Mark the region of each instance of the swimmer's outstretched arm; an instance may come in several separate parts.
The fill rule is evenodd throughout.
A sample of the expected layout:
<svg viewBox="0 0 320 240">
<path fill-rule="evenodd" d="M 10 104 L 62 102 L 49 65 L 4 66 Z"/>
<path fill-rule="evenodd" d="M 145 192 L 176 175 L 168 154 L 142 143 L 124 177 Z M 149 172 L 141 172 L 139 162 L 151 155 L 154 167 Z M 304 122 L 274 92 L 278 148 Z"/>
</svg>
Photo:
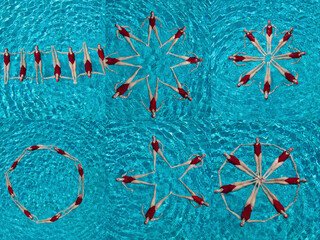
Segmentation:
<svg viewBox="0 0 320 240">
<path fill-rule="evenodd" d="M 184 38 L 182 44 L 184 43 L 186 36 L 185 32 L 183 32 Z"/>
<path fill-rule="evenodd" d="M 79 51 L 73 51 L 73 53 L 77 54 L 81 52 L 83 50 L 83 46 Z"/>
<path fill-rule="evenodd" d="M 301 52 L 299 49 L 291 47 L 287 47 L 290 49 L 293 49 L 297 51 L 297 52 Z"/>
<path fill-rule="evenodd" d="M 133 172 L 135 170 L 130 170 L 132 171 L 129 171 L 125 173 L 120 177 L 122 177 L 128 174 L 129 173 Z"/>
<path fill-rule="evenodd" d="M 187 159 L 189 160 L 194 156 L 200 156 L 197 154 L 193 154 Z"/>
<path fill-rule="evenodd" d="M 253 32 L 262 33 L 262 31 L 249 30 L 251 31 L 248 32 Z"/>
<path fill-rule="evenodd" d="M 116 33 L 118 39 L 122 41 L 126 41 L 122 39 L 120 39 L 119 34 L 119 30 L 117 30 Z"/>
<path fill-rule="evenodd" d="M 275 34 L 276 36 L 277 29 L 274 25 L 271 26 L 275 28 Z"/>
<path fill-rule="evenodd" d="M 198 166 L 193 167 L 196 168 L 202 167 L 203 163 L 203 160 L 202 160 L 200 165 Z"/>
<path fill-rule="evenodd" d="M 120 95 L 119 97 L 124 98 L 124 99 L 128 98 L 132 91 L 133 90 L 130 90 L 127 96 Z"/>
<path fill-rule="evenodd" d="M 162 23 L 158 17 L 156 17 L 154 18 L 160 22 L 160 28 L 162 28 Z"/>
<path fill-rule="evenodd" d="M 182 100 L 180 101 L 186 100 L 186 98 L 179 98 L 174 95 L 173 96 L 178 100 Z"/>
<path fill-rule="evenodd" d="M 163 101 L 159 108 L 157 109 L 156 110 L 157 113 L 162 107 L 165 100 L 163 100 Z"/>
<path fill-rule="evenodd" d="M 245 39 L 246 35 L 245 33 L 244 35 L 244 47 L 246 47 Z"/>
<path fill-rule="evenodd" d="M 151 149 L 150 148 L 152 141 L 151 141 L 148 146 L 149 152 L 151 155 Z"/>
<path fill-rule="evenodd" d="M 289 31 L 284 31 L 282 32 L 275 36 L 278 36 L 287 32 Z"/>
<path fill-rule="evenodd" d="M 187 51 L 187 53 L 194 55 L 197 59 L 199 57 L 195 54 L 191 52 Z"/>
<path fill-rule="evenodd" d="M 190 202 L 193 206 L 197 208 L 202 206 L 200 205 L 194 205 L 192 200 L 190 200 Z"/>
<path fill-rule="evenodd" d="M 36 51 L 31 51 L 33 52 L 24 52 L 29 55 L 30 55 L 34 53 Z"/>
<path fill-rule="evenodd" d="M 190 92 L 188 86 L 182 83 L 179 84 L 184 85 L 182 86 L 186 87 L 188 95 L 190 94 Z"/>
<path fill-rule="evenodd" d="M 189 72 L 192 72 L 198 68 L 199 64 L 197 61 L 196 65 L 198 65 L 193 69 Z"/>
<path fill-rule="evenodd" d="M 241 74 L 239 78 L 239 82 L 240 82 L 242 77 L 247 71 L 247 69 L 245 72 Z"/>
<path fill-rule="evenodd" d="M 110 54 L 105 57 L 106 58 L 108 58 L 110 56 L 118 53 L 118 51 L 115 52 Z"/>
<path fill-rule="evenodd" d="M 163 214 L 162 212 L 158 218 L 153 218 L 149 221 L 155 221 L 159 220 L 159 219 Z"/>
<path fill-rule="evenodd" d="M 17 55 L 21 53 L 22 52 L 17 52 L 19 53 L 8 53 L 11 55 Z"/>
<path fill-rule="evenodd" d="M 239 64 L 233 60 L 233 63 L 238 66 L 244 66 L 246 64 Z"/>
<path fill-rule="evenodd" d="M 117 72 L 109 68 L 107 64 L 106 63 L 106 68 L 110 71 L 115 72 L 113 73 L 119 74 Z"/>
<path fill-rule="evenodd" d="M 259 88 L 261 93 L 264 94 L 263 90 L 261 88 L 261 82 L 259 82 Z"/>
<path fill-rule="evenodd" d="M 266 29 L 267 25 L 265 25 L 262 30 L 261 32 L 263 33 L 263 36 L 265 36 L 265 34 L 264 30 Z"/>
<path fill-rule="evenodd" d="M 40 50 L 38 51 L 45 54 L 50 53 L 52 52 L 52 50 L 50 51 L 44 51 Z M 34 51 L 33 50 L 33 52 L 34 52 Z"/>
<path fill-rule="evenodd" d="M 175 28 L 168 31 L 169 32 L 170 32 L 174 30 L 179 30 L 181 28 Z"/>
<path fill-rule="evenodd" d="M 128 26 L 121 26 L 122 28 L 126 28 L 130 29 L 131 33 L 132 31 L 132 29 Z"/>
<path fill-rule="evenodd" d="M 116 94 L 117 90 L 117 86 L 121 83 L 124 82 L 122 81 L 119 82 L 114 85 L 114 91 Z"/>
<path fill-rule="evenodd" d="M 128 188 L 124 182 L 121 182 L 124 187 L 132 192 L 133 192 L 133 189 Z"/>
<path fill-rule="evenodd" d="M 70 52 L 61 52 L 56 50 L 56 52 L 60 53 L 61 54 L 68 54 Z"/>
<path fill-rule="evenodd" d="M 146 217 L 143 210 L 144 204 L 142 206 L 141 212 L 144 218 L 146 218 Z"/>
<path fill-rule="evenodd" d="M 141 26 L 141 28 L 143 28 L 145 21 L 151 17 L 148 17 L 150 16 L 146 17 Z"/>
<path fill-rule="evenodd" d="M 239 54 L 248 54 L 245 52 L 238 52 L 232 55 L 235 56 Z"/>
<path fill-rule="evenodd" d="M 140 101 L 148 112 L 151 112 L 150 109 L 148 109 L 145 105 L 141 99 Z"/>
<path fill-rule="evenodd" d="M 299 56 L 301 57 L 298 59 L 299 60 L 293 63 L 290 64 L 292 65 L 298 63 L 301 59 L 303 57 Z"/>
</svg>

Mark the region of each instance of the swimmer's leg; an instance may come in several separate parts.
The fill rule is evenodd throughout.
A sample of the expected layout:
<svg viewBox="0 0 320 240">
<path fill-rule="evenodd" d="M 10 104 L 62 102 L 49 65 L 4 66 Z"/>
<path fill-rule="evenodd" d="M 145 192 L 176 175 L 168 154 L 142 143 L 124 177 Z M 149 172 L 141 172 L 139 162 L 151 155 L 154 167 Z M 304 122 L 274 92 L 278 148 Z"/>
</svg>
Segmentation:
<svg viewBox="0 0 320 240">
<path fill-rule="evenodd" d="M 172 167 L 164 156 L 160 149 L 159 149 L 157 153 L 161 156 L 164 161 L 170 166 L 171 169 Z"/>
<path fill-rule="evenodd" d="M 104 61 L 99 58 L 99 61 L 103 70 L 104 75 L 105 73 L 105 66 Z"/>
<path fill-rule="evenodd" d="M 148 78 L 146 78 L 148 91 L 149 95 L 149 100 L 151 101 L 153 97 L 151 90 L 149 85 Z"/>
<path fill-rule="evenodd" d="M 132 49 L 136 52 L 137 55 L 139 55 L 139 54 L 134 47 L 129 37 L 125 37 L 125 38 L 130 45 Z"/>
<path fill-rule="evenodd" d="M 125 81 L 125 84 L 130 83 L 135 77 L 141 68 L 140 68 L 136 70 L 134 74 Z"/>
<path fill-rule="evenodd" d="M 138 55 L 132 55 L 134 56 L 122 57 L 117 57 L 116 59 L 120 60 L 121 61 L 127 60 L 133 58 L 138 57 Z M 139 56 L 140 56 L 140 55 L 139 54 Z"/>
<path fill-rule="evenodd" d="M 155 205 L 156 195 L 156 189 L 157 185 L 155 183 L 154 193 L 153 197 L 151 201 L 150 208 L 154 206 Z"/>
<path fill-rule="evenodd" d="M 173 68 L 185 65 L 187 65 L 192 64 L 190 62 L 186 61 L 182 62 L 181 63 L 171 67 L 169 68 L 173 69 Z"/>
<path fill-rule="evenodd" d="M 147 77 L 143 77 L 145 78 L 142 78 L 130 83 L 128 87 L 128 89 L 132 89 L 130 88 L 134 87 L 134 85 L 135 85 L 139 82 L 145 79 Z"/>
<path fill-rule="evenodd" d="M 148 42 L 147 46 L 149 47 L 149 45 L 151 34 L 152 28 L 149 24 L 148 33 Z"/>
<path fill-rule="evenodd" d="M 170 51 L 175 44 L 179 39 L 177 38 L 176 37 L 173 41 L 166 54 L 169 54 Z"/>
<path fill-rule="evenodd" d="M 177 87 L 180 88 L 182 87 L 180 82 L 179 82 L 175 73 L 172 67 L 171 69 L 172 71 L 175 79 L 176 81 Z M 178 90 L 178 92 L 179 92 L 179 91 Z"/>
<path fill-rule="evenodd" d="M 192 196 L 195 196 L 196 195 L 192 190 L 188 188 L 186 184 L 180 179 L 181 184 L 182 183 Z"/>
<path fill-rule="evenodd" d="M 136 67 L 140 68 L 142 66 L 138 65 L 140 66 L 136 65 L 134 65 L 129 63 L 123 62 L 118 62 L 115 64 L 113 65 L 123 66 L 127 66 Z"/>
<path fill-rule="evenodd" d="M 172 41 L 175 37 L 175 35 L 171 36 L 173 37 L 170 37 L 168 41 L 166 41 L 162 46 L 158 47 L 161 48 L 168 43 Z"/>
<path fill-rule="evenodd" d="M 130 183 L 138 184 L 151 185 L 155 186 L 155 184 L 153 183 L 148 183 L 143 181 L 135 180 Z"/>
<path fill-rule="evenodd" d="M 170 85 L 159 80 L 159 82 L 163 84 L 168 87 L 169 87 L 176 92 L 180 92 L 179 91 L 177 88 Z"/>
<path fill-rule="evenodd" d="M 142 178 L 149 175 L 154 173 L 155 172 L 151 172 L 149 173 L 148 173 L 140 175 L 136 175 L 132 176 L 133 178 L 138 179 Z"/>
<path fill-rule="evenodd" d="M 180 181 L 186 173 L 193 168 L 194 168 L 195 165 L 192 164 L 191 166 L 190 164 L 183 174 L 179 179 Z"/>
<path fill-rule="evenodd" d="M 129 32 L 130 38 L 131 38 L 139 42 L 145 44 L 143 45 L 149 46 L 141 40 L 137 38 L 137 37 L 130 33 Z"/>
<path fill-rule="evenodd" d="M 161 45 L 162 47 L 161 41 L 159 37 L 157 28 L 155 25 L 153 29 L 158 40 L 161 48 Z"/>
<path fill-rule="evenodd" d="M 185 161 L 187 162 L 171 167 L 174 168 L 184 166 L 189 165 L 191 161 Z"/>
<path fill-rule="evenodd" d="M 178 55 L 171 53 L 169 53 L 169 54 L 182 59 L 185 60 L 189 59 L 189 57 L 185 56 Z"/>
<path fill-rule="evenodd" d="M 162 204 L 172 193 L 170 192 L 169 194 L 162 199 L 155 205 L 155 206 L 156 211 Z"/>
<path fill-rule="evenodd" d="M 153 151 L 153 159 L 154 173 L 156 170 L 156 163 L 157 151 L 156 153 L 154 149 Z"/>
</svg>

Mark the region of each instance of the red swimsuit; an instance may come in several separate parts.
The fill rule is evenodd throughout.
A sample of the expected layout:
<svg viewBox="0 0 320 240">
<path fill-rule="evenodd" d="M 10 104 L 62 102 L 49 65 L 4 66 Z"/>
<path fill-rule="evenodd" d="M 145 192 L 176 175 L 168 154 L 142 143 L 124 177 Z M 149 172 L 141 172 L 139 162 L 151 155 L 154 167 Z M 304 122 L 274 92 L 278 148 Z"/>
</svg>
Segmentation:
<svg viewBox="0 0 320 240">
<path fill-rule="evenodd" d="M 85 64 L 85 69 L 86 73 L 90 72 L 91 74 L 92 70 L 92 66 L 91 62 L 87 60 Z"/>
<path fill-rule="evenodd" d="M 287 178 L 285 181 L 290 184 L 299 184 L 299 178 Z"/>
<path fill-rule="evenodd" d="M 278 213 L 281 213 L 281 211 L 284 211 L 284 208 L 280 202 L 274 199 L 273 202 L 273 204 Z"/>
<path fill-rule="evenodd" d="M 156 210 L 155 211 L 155 206 L 154 206 L 150 208 L 147 212 L 145 216 L 147 218 L 148 216 L 150 221 L 152 219 L 154 215 Z"/>
<path fill-rule="evenodd" d="M 251 213 L 252 211 L 251 204 L 248 204 L 244 209 L 241 215 L 241 219 L 245 219 L 246 221 L 250 219 Z"/>
<path fill-rule="evenodd" d="M 103 58 L 105 58 L 103 49 L 98 49 L 98 54 L 100 59 L 103 60 L 105 59 Z"/>
<path fill-rule="evenodd" d="M 9 53 L 7 54 L 8 55 L 4 54 L 4 64 L 7 65 L 10 63 L 10 54 Z"/>
<path fill-rule="evenodd" d="M 259 142 L 258 144 L 254 144 L 254 151 L 255 155 L 259 156 L 261 153 L 261 145 Z M 266 84 L 268 83 L 269 87 L 268 93 L 270 90 L 270 86 L 268 82 L 267 83 L 266 82 L 265 87 L 266 89 Z M 265 91 L 265 89 L 263 90 Z"/>
<path fill-rule="evenodd" d="M 58 74 L 59 77 L 61 74 L 61 67 L 58 65 L 56 65 L 54 69 L 55 71 L 54 70 L 54 75 Z"/>
<path fill-rule="evenodd" d="M 266 32 L 268 36 L 271 36 L 272 34 L 272 26 L 267 25 L 269 26 L 267 26 L 267 31 Z"/>
<path fill-rule="evenodd" d="M 246 75 L 241 79 L 241 83 L 242 81 L 245 85 L 250 79 L 250 75 Z"/>
<path fill-rule="evenodd" d="M 198 63 L 198 58 L 194 57 L 189 57 L 186 61 L 190 62 L 190 63 L 194 64 Z"/>
<path fill-rule="evenodd" d="M 228 193 L 232 191 L 236 186 L 234 185 L 224 185 L 220 187 L 223 189 L 222 193 Z"/>
<path fill-rule="evenodd" d="M 34 53 L 35 61 L 38 65 L 39 64 L 41 60 L 41 55 L 40 51 L 36 52 L 36 50 Z"/>
<path fill-rule="evenodd" d="M 289 56 L 289 57 L 294 58 L 300 58 L 301 56 L 301 52 L 293 52 L 295 53 L 291 53 Z"/>
<path fill-rule="evenodd" d="M 156 102 L 155 98 L 152 98 L 151 102 L 150 103 L 150 107 L 149 108 L 152 113 L 152 111 L 153 109 L 155 113 L 157 108 L 156 107 Z"/>
<path fill-rule="evenodd" d="M 69 61 L 72 65 L 75 61 L 75 54 L 73 53 L 70 54 L 69 52 L 68 54 Z"/>
<path fill-rule="evenodd" d="M 153 28 L 155 25 L 155 21 L 156 21 L 155 17 L 152 18 L 151 16 L 149 19 L 149 25 Z"/>
<path fill-rule="evenodd" d="M 107 60 L 107 65 L 115 65 L 117 63 L 121 61 L 115 58 L 106 58 Z"/>
<path fill-rule="evenodd" d="M 193 164 L 195 165 L 196 164 L 202 161 L 202 159 L 198 156 L 196 157 L 195 158 L 191 160 L 190 165 Z"/>
<path fill-rule="evenodd" d="M 240 160 L 235 157 L 236 156 L 230 155 L 230 159 L 227 159 L 227 161 L 234 165 L 240 165 Z"/>
<path fill-rule="evenodd" d="M 292 35 L 292 34 L 288 32 L 284 35 L 283 40 L 283 41 L 287 41 Z"/>
<path fill-rule="evenodd" d="M 185 90 L 181 88 L 178 88 L 179 92 L 179 93 L 183 98 L 187 98 L 188 94 L 189 93 L 185 92 Z"/>
<path fill-rule="evenodd" d="M 252 34 L 251 32 L 247 33 L 246 35 L 250 41 L 255 42 L 255 38 Z"/>
<path fill-rule="evenodd" d="M 175 38 L 177 38 L 177 39 L 181 37 L 184 32 L 183 32 L 180 28 L 176 34 L 175 33 Z"/>
<path fill-rule="evenodd" d="M 285 73 L 285 77 L 288 81 L 293 82 L 295 80 L 296 80 L 294 76 L 290 73 Z"/>
<path fill-rule="evenodd" d="M 266 82 L 264 86 L 263 92 L 265 92 L 269 93 L 270 91 L 270 86 L 269 82 Z M 260 148 L 261 149 L 261 145 Z M 260 151 L 261 154 L 261 150 Z"/>
<path fill-rule="evenodd" d="M 233 56 L 235 57 L 234 61 L 238 62 L 241 61 L 242 61 L 246 58 L 242 56 Z"/>
<path fill-rule="evenodd" d="M 120 86 L 117 90 L 118 93 L 119 91 L 119 95 L 122 95 L 128 90 L 129 84 L 124 84 Z"/>
<path fill-rule="evenodd" d="M 278 162 L 284 162 L 286 159 L 287 161 L 287 158 L 291 155 L 286 153 L 288 152 L 284 151 L 278 158 Z"/>
<path fill-rule="evenodd" d="M 200 205 L 204 204 L 201 202 L 205 201 L 201 198 L 197 196 L 192 196 L 193 200 Z"/>
<path fill-rule="evenodd" d="M 137 180 L 135 178 L 127 176 L 122 177 L 124 178 L 123 182 L 126 183 L 130 183 L 135 180 Z"/>
<path fill-rule="evenodd" d="M 152 142 L 152 146 L 155 152 L 158 152 L 159 148 L 159 144 L 157 140 L 154 142 L 156 143 Z"/>
<path fill-rule="evenodd" d="M 119 33 L 125 37 L 130 37 L 130 35 L 128 31 L 126 29 L 122 28 L 121 29 L 120 31 L 119 29 Z"/>
<path fill-rule="evenodd" d="M 26 75 L 26 68 L 23 64 L 20 69 L 20 78 L 23 74 L 24 78 Z"/>
</svg>

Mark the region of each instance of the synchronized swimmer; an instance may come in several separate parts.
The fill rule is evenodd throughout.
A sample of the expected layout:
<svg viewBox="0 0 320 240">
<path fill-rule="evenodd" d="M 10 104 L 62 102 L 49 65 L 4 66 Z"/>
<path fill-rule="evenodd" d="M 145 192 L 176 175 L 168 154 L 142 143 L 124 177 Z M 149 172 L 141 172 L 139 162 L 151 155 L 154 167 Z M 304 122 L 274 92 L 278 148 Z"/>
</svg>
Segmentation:
<svg viewBox="0 0 320 240">
<path fill-rule="evenodd" d="M 178 30 L 178 32 L 171 37 L 170 37 L 168 41 L 167 41 L 161 46 L 159 47 L 161 48 L 168 43 L 172 41 L 173 41 L 166 54 L 170 54 L 169 53 L 172 48 L 177 42 L 182 35 L 184 36 L 184 38 L 182 43 L 182 45 L 185 40 L 185 33 L 186 27 L 182 27 L 184 28 L 175 28 L 171 30 L 168 31 L 170 32 L 174 30 Z"/>
<path fill-rule="evenodd" d="M 156 26 L 156 21 L 157 19 L 160 23 L 160 29 L 162 26 L 162 24 L 159 18 L 155 16 L 153 11 L 151 11 L 151 15 L 146 18 L 143 22 L 141 26 L 141 28 L 143 28 L 145 21 L 149 19 L 149 23 L 148 36 L 148 41 L 147 46 L 149 46 L 151 34 L 152 29 L 153 30 L 155 34 L 157 39 L 158 39 L 160 46 L 160 47 L 162 46 L 161 41 L 158 34 L 158 30 Z"/>
<path fill-rule="evenodd" d="M 174 66 L 170 67 L 172 69 L 176 67 L 183 66 L 183 65 L 196 64 L 197 66 L 189 72 L 192 72 L 198 68 L 199 64 L 199 62 L 202 62 L 203 60 L 204 59 L 200 58 L 195 54 L 188 51 L 186 52 L 195 56 L 194 57 L 190 57 L 177 55 L 176 54 L 168 53 L 171 55 L 182 59 L 185 60 L 185 61 L 181 63 Z"/>
<path fill-rule="evenodd" d="M 138 65 L 134 65 L 129 63 L 123 62 L 121 61 L 126 60 L 133 58 L 141 55 L 136 55 L 125 57 L 110 58 L 110 56 L 119 53 L 117 52 L 114 53 L 110 54 L 109 55 L 105 57 L 104 62 L 104 67 L 105 65 L 108 69 L 108 70 L 113 72 L 117 74 L 117 72 L 113 70 L 108 67 L 110 65 L 127 66 L 136 67 L 141 68 L 143 66 Z"/>
</svg>

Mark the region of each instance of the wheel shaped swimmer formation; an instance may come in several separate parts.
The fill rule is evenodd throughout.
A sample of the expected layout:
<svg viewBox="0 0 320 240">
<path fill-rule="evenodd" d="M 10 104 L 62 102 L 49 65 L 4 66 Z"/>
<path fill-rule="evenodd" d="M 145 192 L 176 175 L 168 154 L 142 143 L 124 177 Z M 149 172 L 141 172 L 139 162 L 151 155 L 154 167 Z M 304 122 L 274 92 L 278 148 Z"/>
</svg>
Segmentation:
<svg viewBox="0 0 320 240">
<path fill-rule="evenodd" d="M 66 152 L 52 145 L 35 145 L 25 149 L 22 153 L 14 162 L 10 168 L 5 173 L 6 183 L 9 193 L 11 197 L 14 202 L 25 215 L 32 221 L 38 224 L 41 223 L 51 223 L 56 221 L 64 217 L 69 214 L 72 210 L 76 209 L 81 203 L 83 199 L 84 195 L 84 174 L 81 162 L 77 159 Z M 56 153 L 61 154 L 61 155 L 74 161 L 76 167 L 79 173 L 79 181 L 78 196 L 75 202 L 71 204 L 68 208 L 59 212 L 52 217 L 43 220 L 39 220 L 37 216 L 31 213 L 20 203 L 16 194 L 13 190 L 9 177 L 13 172 L 23 157 L 30 154 L 36 150 L 42 150 L 44 149 L 49 150 Z"/>
<path fill-rule="evenodd" d="M 156 221 L 162 216 L 162 212 L 158 218 L 154 218 L 155 213 L 164 202 L 170 195 L 174 195 L 174 196 L 189 200 L 191 204 L 195 207 L 200 207 L 204 206 L 209 207 L 209 205 L 202 194 L 196 193 L 189 188 L 182 180 L 186 173 L 192 169 L 201 167 L 203 165 L 203 161 L 206 156 L 205 154 L 200 155 L 196 154 L 192 154 L 187 161 L 181 164 L 172 167 L 165 157 L 163 153 L 163 145 L 160 140 L 157 140 L 155 136 L 152 136 L 152 140 L 149 144 L 148 148 L 151 155 L 150 145 L 152 147 L 153 163 L 154 170 L 151 172 L 145 174 L 132 176 L 127 176 L 127 174 L 134 171 L 134 170 L 127 172 L 120 177 L 122 178 L 117 178 L 116 181 L 121 182 L 124 187 L 129 190 L 133 192 L 133 189 L 129 188 L 125 185 L 130 183 L 137 184 L 154 185 L 154 191 L 152 199 L 149 208 L 145 214 L 143 210 L 144 205 L 142 205 L 141 213 L 145 219 L 145 226 L 150 221 Z M 175 168 L 179 167 L 188 166 L 182 175 L 179 180 L 190 194 L 186 196 L 176 194 L 171 192 L 162 199 L 156 204 L 156 193 L 157 183 L 150 183 L 139 180 L 137 180 L 144 177 L 156 172 L 156 160 L 158 154 L 167 164 L 171 168 Z M 195 206 L 193 202 L 198 203 Z M 159 148 L 161 144 L 161 149 Z M 200 195 L 201 197 L 197 196 Z"/>
<path fill-rule="evenodd" d="M 263 56 L 261 57 L 257 57 L 246 55 L 238 55 L 241 54 L 247 54 L 244 52 L 238 52 L 229 57 L 232 62 L 238 66 L 243 66 L 246 64 L 239 64 L 237 63 L 242 62 L 263 61 L 254 68 L 248 72 L 246 71 L 240 75 L 239 80 L 237 87 L 243 86 L 247 87 L 251 85 L 254 81 L 254 79 L 250 84 L 246 84 L 255 76 L 256 73 L 260 71 L 265 64 L 265 58 L 267 55 L 271 55 L 271 60 L 267 62 L 266 72 L 264 80 L 264 86 L 262 90 L 260 81 L 259 86 L 260 91 L 264 96 L 267 101 L 269 95 L 273 93 L 280 85 L 276 86 L 271 92 L 271 64 L 279 71 L 281 75 L 287 79 L 291 84 L 283 83 L 288 86 L 291 86 L 298 83 L 298 73 L 294 76 L 286 69 L 274 60 L 283 60 L 298 59 L 297 61 L 290 64 L 295 64 L 299 62 L 305 53 L 296 48 L 287 47 L 291 49 L 296 50 L 296 52 L 290 52 L 280 55 L 276 55 L 279 50 L 284 47 L 291 37 L 291 42 L 288 44 L 290 45 L 293 39 L 293 33 L 292 35 L 293 27 L 288 30 L 276 35 L 277 28 L 273 25 L 269 19 L 267 26 L 266 24 L 262 30 L 263 31 L 256 31 L 252 30 L 248 31 L 244 29 L 245 34 L 244 37 L 244 46 L 246 46 L 245 41 L 246 36 L 250 41 L 258 50 Z M 266 36 L 267 48 L 267 52 L 264 51 L 259 42 L 255 36 L 253 36 L 252 32 L 264 33 L 262 35 Z M 273 37 L 273 29 L 275 29 L 275 36 L 286 34 L 280 39 L 276 48 L 271 52 L 272 41 Z"/>
<path fill-rule="evenodd" d="M 226 159 L 218 171 L 220 189 L 215 190 L 215 193 L 221 193 L 221 196 L 226 206 L 226 209 L 234 215 L 241 221 L 240 226 L 244 226 L 245 222 L 266 222 L 282 214 L 286 219 L 288 216 L 286 212 L 297 199 L 298 192 L 300 187 L 300 183 L 304 183 L 308 180 L 301 179 L 297 171 L 296 163 L 291 155 L 292 147 L 287 150 L 273 144 L 264 143 L 260 143 L 258 138 L 256 138 L 256 143 L 241 144 L 232 151 L 231 154 L 223 153 Z M 256 197 L 260 188 L 262 189 L 270 202 L 278 213 L 271 217 L 265 220 L 252 220 L 250 219 L 252 211 L 255 205 Z M 230 209 L 225 198 L 224 194 L 237 191 L 250 185 L 254 185 L 252 192 L 246 202 L 243 210 L 240 216 Z M 294 201 L 284 208 L 277 197 L 267 187 L 268 184 L 293 185 L 298 185 Z M 221 172 L 223 168 L 228 163 L 230 163 L 240 170 L 253 178 L 254 179 L 237 182 L 227 185 L 222 185 L 221 176 Z M 281 155 L 274 160 L 270 168 L 263 174 L 262 167 L 262 157 L 261 146 L 273 146 L 283 151 Z M 246 164 L 234 156 L 235 152 L 242 146 L 254 146 L 254 157 L 256 165 L 256 171 L 251 170 Z M 296 173 L 296 177 L 282 177 L 274 179 L 267 179 L 277 168 L 281 167 L 288 158 L 291 159 Z"/>
</svg>

